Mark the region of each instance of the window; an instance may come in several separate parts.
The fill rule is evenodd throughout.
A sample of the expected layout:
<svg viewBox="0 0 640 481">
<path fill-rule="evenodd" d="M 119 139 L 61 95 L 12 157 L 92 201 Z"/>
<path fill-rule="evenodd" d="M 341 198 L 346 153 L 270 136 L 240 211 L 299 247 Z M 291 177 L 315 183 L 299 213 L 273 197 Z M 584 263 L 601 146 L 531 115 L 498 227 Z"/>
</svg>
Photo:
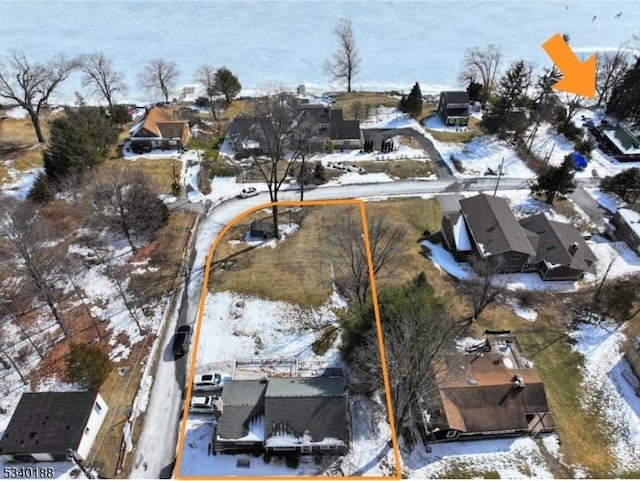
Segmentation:
<svg viewBox="0 0 640 481">
<path fill-rule="evenodd" d="M 96 414 L 100 414 L 101 410 L 102 412 L 102 407 L 97 401 L 94 405 L 94 410 Z"/>
<path fill-rule="evenodd" d="M 446 434 L 446 438 L 453 438 L 457 437 L 457 431 L 453 430 L 449 430 Z"/>
<path fill-rule="evenodd" d="M 310 445 L 304 445 L 302 446 L 301 447 L 301 453 L 311 453 L 312 451 L 312 446 Z"/>
<path fill-rule="evenodd" d="M 630 235 L 630 238 L 635 241 L 636 239 L 637 241 L 639 237 L 638 235 L 635 231 L 632 231 Z"/>
</svg>

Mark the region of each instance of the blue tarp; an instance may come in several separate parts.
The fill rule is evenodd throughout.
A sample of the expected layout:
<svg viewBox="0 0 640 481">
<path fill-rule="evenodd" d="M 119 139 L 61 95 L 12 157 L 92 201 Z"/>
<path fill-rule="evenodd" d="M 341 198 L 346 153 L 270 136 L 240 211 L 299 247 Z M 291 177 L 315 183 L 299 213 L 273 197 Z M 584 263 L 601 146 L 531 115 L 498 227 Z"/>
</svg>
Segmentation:
<svg viewBox="0 0 640 481">
<path fill-rule="evenodd" d="M 587 160 L 586 159 L 582 154 L 575 152 L 571 154 L 576 170 L 582 170 L 586 168 L 588 164 Z"/>
</svg>

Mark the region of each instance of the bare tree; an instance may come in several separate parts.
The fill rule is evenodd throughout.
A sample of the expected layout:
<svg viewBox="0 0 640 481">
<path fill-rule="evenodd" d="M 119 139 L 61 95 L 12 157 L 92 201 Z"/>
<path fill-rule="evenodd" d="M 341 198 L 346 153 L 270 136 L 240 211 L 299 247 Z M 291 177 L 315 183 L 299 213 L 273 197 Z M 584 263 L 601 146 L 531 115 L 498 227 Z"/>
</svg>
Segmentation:
<svg viewBox="0 0 640 481">
<path fill-rule="evenodd" d="M 482 83 L 482 88 L 481 97 L 484 103 L 491 95 L 493 91 L 495 80 L 502 56 L 502 51 L 495 44 L 490 44 L 482 50 L 480 47 L 471 47 L 466 50 L 460 68 L 459 79 L 462 83 L 467 84 L 472 81 Z"/>
<path fill-rule="evenodd" d="M 267 86 L 263 88 L 265 95 L 255 100 L 255 124 L 249 135 L 260 145 L 260 149 L 265 153 L 267 159 L 256 156 L 253 157 L 253 161 L 267 184 L 271 202 L 278 202 L 278 194 L 292 167 L 293 157 L 285 160 L 285 154 L 291 146 L 291 136 L 299 110 L 295 99 L 280 86 Z M 273 236 L 279 239 L 278 220 L 278 206 L 272 206 Z"/>
<path fill-rule="evenodd" d="M 357 49 L 351 20 L 345 18 L 341 18 L 333 29 L 334 34 L 338 40 L 338 48 L 333 54 L 331 58 L 326 61 L 324 66 L 325 70 L 330 77 L 335 80 L 345 80 L 347 83 L 347 91 L 351 93 L 352 80 L 359 72 L 361 60 Z"/>
<path fill-rule="evenodd" d="M 157 196 L 150 180 L 141 170 L 113 164 L 106 169 L 102 178 L 96 182 L 93 188 L 93 200 L 97 216 L 101 224 L 107 226 L 125 238 L 135 254 L 138 250 L 135 240 L 149 240 L 159 228 L 168 221 L 168 211 L 166 206 Z"/>
<path fill-rule="evenodd" d="M 337 273 L 336 286 L 357 303 L 360 308 L 366 304 L 370 293 L 370 285 L 369 270 L 360 216 L 351 210 L 342 215 L 338 216 L 330 228 L 328 237 L 330 245 L 337 251 L 331 254 L 339 260 L 336 266 Z M 373 275 L 378 279 L 385 274 L 390 274 L 394 268 L 394 264 L 403 252 L 406 233 L 403 228 L 393 223 L 382 214 L 374 213 L 367 219 L 371 252 L 373 265 Z"/>
<path fill-rule="evenodd" d="M 304 201 L 304 189 L 305 183 L 309 176 L 307 161 L 315 150 L 314 142 L 320 142 L 319 135 L 319 127 L 318 123 L 303 114 L 294 121 L 294 126 L 291 133 L 291 147 L 293 151 L 293 159 L 300 162 L 300 169 L 298 178 L 300 186 L 300 200 Z"/>
<path fill-rule="evenodd" d="M 632 57 L 625 48 L 621 47 L 614 52 L 605 52 L 598 54 L 597 61 L 596 91 L 598 95 L 597 102 L 598 105 L 607 104 L 611 95 L 613 88 L 621 81 L 630 65 Z"/>
<path fill-rule="evenodd" d="M 494 302 L 506 289 L 504 285 L 496 281 L 494 277 L 504 268 L 505 260 L 502 256 L 494 256 L 491 258 L 474 258 L 470 263 L 476 275 L 471 279 L 465 280 L 460 283 L 460 291 L 469 298 L 473 311 L 471 316 L 468 320 L 469 323 L 476 321 L 485 308 Z"/>
<path fill-rule="evenodd" d="M 138 82 L 140 87 L 149 90 L 158 90 L 162 93 L 167 103 L 169 100 L 169 91 L 175 87 L 179 75 L 179 71 L 175 62 L 166 61 L 163 59 L 155 59 L 148 63 L 140 74 Z"/>
<path fill-rule="evenodd" d="M 566 115 L 556 128 L 561 131 L 567 127 L 580 109 L 583 109 L 585 106 L 585 102 L 584 97 L 576 94 L 576 95 L 565 94 L 563 99 L 566 106 Z"/>
<path fill-rule="evenodd" d="M 103 52 L 97 52 L 92 54 L 84 56 L 81 60 L 81 70 L 84 75 L 82 81 L 83 87 L 90 87 L 93 93 L 102 96 L 107 102 L 110 109 L 113 108 L 114 96 L 117 92 L 126 93 L 126 86 L 123 74 L 114 69 L 112 60 L 107 57 Z"/>
<path fill-rule="evenodd" d="M 52 244 L 54 237 L 46 222 L 42 218 L 37 206 L 29 201 L 20 202 L 8 196 L 0 201 L 0 246 L 0 263 L 4 269 L 8 270 L 18 277 L 24 278 L 34 286 L 37 294 L 43 298 L 64 335 L 68 335 L 67 327 L 58 308 L 58 301 L 55 289 L 55 283 L 60 276 L 59 267 L 64 264 L 64 257 L 57 246 Z"/>
<path fill-rule="evenodd" d="M 209 100 L 209 104 L 213 118 L 219 122 L 215 106 L 215 102 L 214 98 L 217 94 L 215 84 L 215 78 L 216 70 L 212 65 L 204 64 L 197 69 L 196 78 L 205 88 L 206 94 Z"/>
<path fill-rule="evenodd" d="M 23 52 L 15 51 L 8 58 L 0 60 L 0 97 L 15 103 L 26 110 L 33 125 L 39 143 L 45 142 L 40 123 L 40 113 L 42 108 L 47 105 L 50 96 L 63 81 L 79 66 L 78 59 L 68 59 L 63 54 L 58 55 L 52 60 L 46 63 L 30 63 Z"/>
</svg>

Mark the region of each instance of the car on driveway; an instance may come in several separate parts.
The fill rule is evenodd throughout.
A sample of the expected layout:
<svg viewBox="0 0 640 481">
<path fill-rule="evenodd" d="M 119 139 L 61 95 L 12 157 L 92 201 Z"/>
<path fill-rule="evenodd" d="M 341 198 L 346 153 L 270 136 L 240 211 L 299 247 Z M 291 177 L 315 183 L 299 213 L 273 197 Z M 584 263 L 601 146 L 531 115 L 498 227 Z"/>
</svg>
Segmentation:
<svg viewBox="0 0 640 481">
<path fill-rule="evenodd" d="M 242 189 L 239 195 L 240 198 L 247 198 L 259 195 L 259 193 L 255 187 L 248 187 Z"/>
<path fill-rule="evenodd" d="M 190 412 L 195 413 L 213 413 L 216 411 L 220 411 L 220 398 L 216 396 L 193 396 L 191 400 L 190 407 Z"/>
<path fill-rule="evenodd" d="M 182 357 L 188 351 L 191 335 L 191 325 L 182 325 L 177 328 L 174 337 L 172 349 L 175 359 Z"/>
<path fill-rule="evenodd" d="M 194 376 L 193 387 L 193 391 L 221 391 L 223 386 L 226 381 L 231 379 L 231 377 L 227 375 L 219 373 L 207 373 Z"/>
</svg>

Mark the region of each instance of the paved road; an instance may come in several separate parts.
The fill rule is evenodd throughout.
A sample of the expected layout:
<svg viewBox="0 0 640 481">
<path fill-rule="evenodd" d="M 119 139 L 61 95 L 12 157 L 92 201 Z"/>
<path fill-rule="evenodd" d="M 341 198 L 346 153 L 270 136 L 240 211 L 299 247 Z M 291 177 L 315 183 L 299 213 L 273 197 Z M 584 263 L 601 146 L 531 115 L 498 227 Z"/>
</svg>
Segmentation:
<svg viewBox="0 0 640 481">
<path fill-rule="evenodd" d="M 436 173 L 438 178 L 443 180 L 448 178 L 453 179 L 454 177 L 438 151 L 430 140 L 424 135 L 412 128 L 398 128 L 394 129 L 363 129 L 365 139 L 370 139 L 374 141 L 374 146 L 378 146 L 383 141 L 396 135 L 401 135 L 410 137 L 418 141 L 422 147 L 429 156 L 436 168 Z"/>
<path fill-rule="evenodd" d="M 602 233 L 605 229 L 605 221 L 604 217 L 608 217 L 611 215 L 595 201 L 592 196 L 587 193 L 583 187 L 577 187 L 573 193 L 569 194 L 569 198 L 581 208 Z"/>
<path fill-rule="evenodd" d="M 196 318 L 207 254 L 212 243 L 223 227 L 234 217 L 255 205 L 269 201 L 268 194 L 263 193 L 255 197 L 246 199 L 232 199 L 212 208 L 206 216 L 201 217 L 183 286 L 178 294 L 181 303 L 169 314 L 164 333 L 160 333 L 162 356 L 158 364 L 140 439 L 136 447 L 134 467 L 129 475 L 130 478 L 169 478 L 172 474 L 182 405 L 182 392 L 185 381 L 187 356 L 178 362 L 173 359 L 170 344 L 176 325 L 193 322 Z M 327 187 L 305 190 L 305 200 L 316 200 L 360 198 L 378 198 L 382 196 L 415 195 L 430 193 L 470 191 L 494 191 L 497 178 L 455 179 L 450 173 L 445 178 L 433 181 L 400 181 L 384 183 Z M 530 179 L 514 178 L 501 178 L 498 190 L 526 189 Z M 576 201 L 590 216 L 593 211 L 593 200 L 581 189 L 577 189 Z M 299 192 L 294 190 L 281 192 L 280 200 L 298 200 Z M 580 187 L 596 186 L 599 179 L 582 179 L 577 181 Z"/>
</svg>

